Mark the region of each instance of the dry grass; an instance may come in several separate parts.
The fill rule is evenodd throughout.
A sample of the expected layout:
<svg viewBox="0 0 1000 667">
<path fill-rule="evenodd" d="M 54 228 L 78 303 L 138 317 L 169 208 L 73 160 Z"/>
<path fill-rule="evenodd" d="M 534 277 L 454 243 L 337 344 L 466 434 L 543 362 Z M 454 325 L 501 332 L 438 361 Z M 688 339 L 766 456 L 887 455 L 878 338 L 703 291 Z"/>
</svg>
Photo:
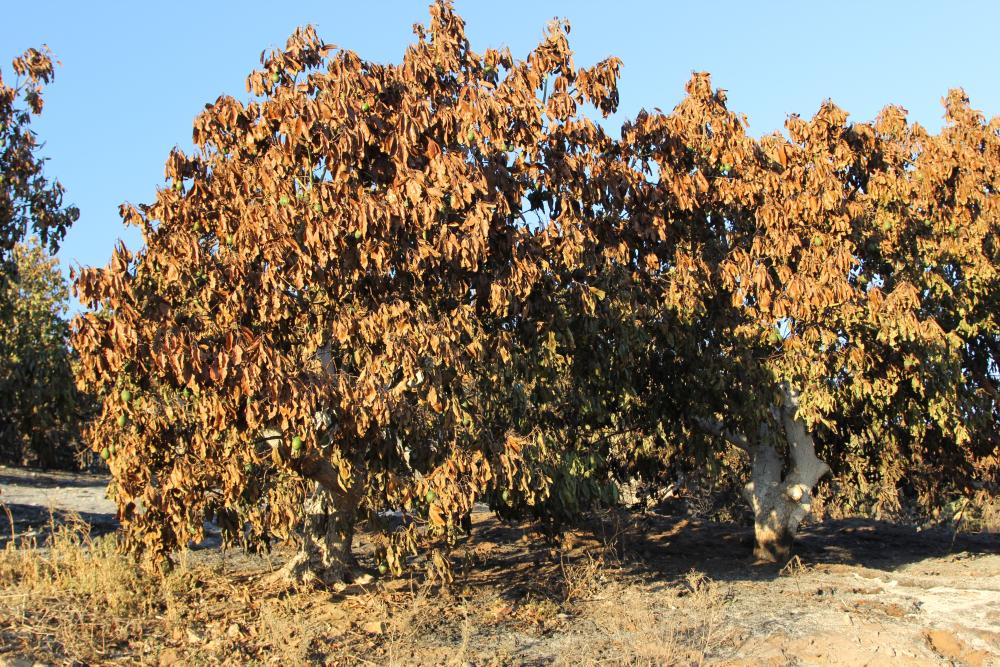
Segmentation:
<svg viewBox="0 0 1000 667">
<path fill-rule="evenodd" d="M 271 664 L 506 665 L 532 661 L 563 664 L 630 664 L 697 663 L 714 630 L 711 613 L 720 599 L 714 584 L 697 574 L 662 593 L 624 581 L 621 565 L 607 549 L 558 563 L 525 594 L 513 595 L 501 585 L 444 590 L 412 580 L 358 587 L 338 597 L 328 591 L 283 589 L 270 583 L 267 568 L 227 570 L 218 558 L 184 556 L 169 575 L 147 574 L 119 552 L 114 535 L 92 540 L 85 522 L 73 520 L 58 526 L 53 520 L 50 537 L 44 544 L 11 542 L 0 554 L 0 658 L 21 657 L 51 662 L 83 664 Z"/>
<path fill-rule="evenodd" d="M 568 536 L 559 549 L 533 539 L 501 541 L 490 538 L 495 521 L 483 518 L 476 566 L 449 588 L 431 585 L 420 578 L 384 580 L 342 591 L 289 589 L 274 583 L 270 575 L 287 554 L 276 553 L 274 563 L 207 550 L 182 554 L 178 565 L 167 575 L 145 573 L 117 551 L 114 535 L 92 540 L 84 521 L 51 522 L 46 543 L 25 542 L 0 550 L 0 659 L 21 658 L 59 664 L 297 664 L 498 666 L 503 665 L 702 665 L 737 659 L 745 650 L 776 650 L 786 638 L 809 632 L 821 634 L 845 614 L 840 607 L 858 597 L 872 597 L 863 609 L 874 609 L 882 588 L 855 590 L 853 570 L 797 560 L 761 579 L 735 556 L 718 558 L 721 546 L 706 533 L 674 547 L 687 559 L 646 561 L 647 548 L 636 538 L 654 536 L 653 529 L 639 522 L 626 537 L 619 526 L 589 535 Z M 655 527 L 655 539 L 663 548 L 691 533 L 677 529 L 684 522 Z M 932 564 L 935 572 L 951 563 L 943 556 Z M 955 573 L 968 561 L 953 557 Z M 805 608 L 813 615 L 808 623 L 799 620 Z M 990 518 L 978 510 L 977 521 Z M 703 567 L 716 556 L 715 567 Z M 986 586 L 980 574 L 976 586 Z"/>
<path fill-rule="evenodd" d="M 38 660 L 79 664 L 153 662 L 165 655 L 165 661 L 230 656 L 257 657 L 256 643 L 273 647 L 273 652 L 287 656 L 304 656 L 302 646 L 309 644 L 310 621 L 294 614 L 294 601 L 288 600 L 283 608 L 278 599 L 264 599 L 260 605 L 250 605 L 248 590 L 238 591 L 238 581 L 219 576 L 218 567 L 191 566 L 183 556 L 178 567 L 166 576 L 147 573 L 120 552 L 114 535 L 91 540 L 88 524 L 76 518 L 57 524 L 53 518 L 45 544 L 29 540 L 16 545 L 12 539 L 0 554 L 0 657 L 25 656 Z M 250 635 L 265 639 L 246 644 L 247 652 L 240 645 Z"/>
<path fill-rule="evenodd" d="M 90 662 L 110 657 L 148 631 L 149 620 L 161 607 L 148 593 L 154 585 L 129 561 L 119 554 L 113 537 L 91 540 L 88 526 L 78 518 L 59 525 L 51 524 L 51 536 L 43 549 L 32 541 L 15 548 L 12 540 L 0 554 L 0 585 L 3 602 L 0 606 L 0 643 L 5 647 L 29 652 L 40 657 L 58 657 L 76 662 Z"/>
<path fill-rule="evenodd" d="M 183 553 L 175 569 L 166 576 L 147 574 L 119 552 L 114 536 L 91 540 L 87 524 L 75 519 L 59 525 L 52 521 L 49 539 L 42 545 L 28 539 L 15 546 L 13 539 L 0 553 L 0 660 L 16 657 L 71 664 L 121 663 L 184 664 L 309 663 L 403 665 L 427 662 L 464 664 L 483 608 L 426 585 L 389 591 L 384 586 L 357 588 L 340 597 L 322 590 L 292 590 L 273 583 L 263 563 L 251 571 L 228 570 L 220 564 L 219 554 L 197 559 Z"/>
<path fill-rule="evenodd" d="M 961 508 L 954 518 L 956 525 L 956 530 L 962 530 L 972 533 L 1000 533 L 1000 497 L 993 496 L 986 491 L 982 491 L 970 499 Z"/>
<path fill-rule="evenodd" d="M 639 665 L 699 665 L 704 663 L 711 649 L 717 653 L 732 640 L 732 631 L 720 628 L 720 613 L 726 598 L 720 586 L 700 573 L 691 572 L 679 586 L 659 587 L 637 582 L 609 581 L 604 577 L 597 588 L 601 595 L 580 602 L 574 608 L 576 617 L 573 629 L 567 633 L 555 665 L 597 665 L 616 664 Z"/>
</svg>

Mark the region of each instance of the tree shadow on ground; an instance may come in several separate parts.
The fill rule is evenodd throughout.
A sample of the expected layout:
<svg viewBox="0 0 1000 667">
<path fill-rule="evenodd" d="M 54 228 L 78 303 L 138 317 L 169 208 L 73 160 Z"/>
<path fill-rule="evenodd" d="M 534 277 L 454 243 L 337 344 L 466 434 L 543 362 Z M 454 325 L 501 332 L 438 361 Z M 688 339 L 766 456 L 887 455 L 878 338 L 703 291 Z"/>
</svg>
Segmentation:
<svg viewBox="0 0 1000 667">
<path fill-rule="evenodd" d="M 4 548 L 13 540 L 16 545 L 21 545 L 30 540 L 43 545 L 55 527 L 80 520 L 87 525 L 88 534 L 93 538 L 116 531 L 119 524 L 115 515 L 108 513 L 65 511 L 58 509 L 49 509 L 41 506 L 16 503 L 0 503 L 0 520 L 6 529 L 0 533 L 0 548 Z"/>
<path fill-rule="evenodd" d="M 627 575 L 669 586 L 684 582 L 693 572 L 720 581 L 767 581 L 782 576 L 783 565 L 760 565 L 752 563 L 753 529 L 733 524 L 720 524 L 682 516 L 614 512 L 595 519 L 562 540 L 547 540 L 527 524 L 503 524 L 487 513 L 476 515 L 475 538 L 455 557 L 456 568 L 465 574 L 461 582 L 469 586 L 497 586 L 507 589 L 514 598 L 553 587 L 553 582 L 564 579 L 568 567 L 596 559 L 612 565 Z M 993 533 L 959 534 L 943 529 L 920 530 L 912 526 L 859 518 L 815 523 L 803 527 L 794 546 L 792 568 L 835 564 L 887 571 L 924 560 L 949 556 L 1000 554 L 1000 535 Z"/>
<path fill-rule="evenodd" d="M 546 537 L 531 522 L 509 523 L 501 521 L 481 505 L 473 515 L 473 536 L 452 552 L 457 584 L 464 586 L 495 586 L 517 596 L 536 591 L 553 593 L 565 579 L 567 568 L 598 561 L 630 575 L 667 586 L 683 582 L 693 571 L 720 581 L 765 581 L 781 576 L 782 566 L 752 564 L 753 532 L 749 527 L 731 523 L 715 523 L 678 513 L 660 512 L 609 511 L 596 516 L 560 538 Z M 919 530 L 914 526 L 860 518 L 810 523 L 801 529 L 793 551 L 802 566 L 838 564 L 887 571 L 891 571 L 911 563 L 952 554 L 1000 554 L 1000 534 L 957 534 L 945 529 Z M 119 526 L 114 513 L 53 511 L 39 504 L 4 503 L 0 494 L 0 526 L 9 523 L 1 508 L 10 509 L 13 533 L 43 544 L 54 526 L 78 516 L 89 525 L 93 537 L 113 532 Z M 102 476 L 5 468 L 0 467 L 0 485 L 102 489 L 108 481 Z M 191 547 L 207 559 L 220 552 L 217 531 L 208 529 L 205 542 Z M 373 545 L 363 531 L 359 534 L 356 552 L 360 560 L 374 570 Z M 11 525 L 0 531 L 0 549 L 11 541 Z M 419 556 L 412 574 L 399 581 L 412 582 L 421 579 Z"/>
<path fill-rule="evenodd" d="M 9 468 L 5 469 L 0 468 L 0 488 L 7 485 L 28 486 L 39 488 L 105 488 L 108 483 L 108 478 L 103 476 L 54 471 L 19 469 L 16 472 Z"/>
</svg>

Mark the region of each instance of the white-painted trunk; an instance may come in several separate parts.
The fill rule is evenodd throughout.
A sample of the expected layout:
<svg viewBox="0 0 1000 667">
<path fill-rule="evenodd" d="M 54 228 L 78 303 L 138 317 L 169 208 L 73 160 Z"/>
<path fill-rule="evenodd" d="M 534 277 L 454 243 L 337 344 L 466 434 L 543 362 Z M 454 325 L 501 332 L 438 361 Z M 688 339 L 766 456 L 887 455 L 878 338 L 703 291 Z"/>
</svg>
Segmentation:
<svg viewBox="0 0 1000 667">
<path fill-rule="evenodd" d="M 766 436 L 749 447 L 751 459 L 751 481 L 744 486 L 744 494 L 754 512 L 755 538 L 754 556 L 758 561 L 783 562 L 789 557 L 792 543 L 801 522 L 811 510 L 813 489 L 818 481 L 831 469 L 817 457 L 814 440 L 801 419 L 797 417 L 798 393 L 785 387 L 783 404 L 776 414 L 788 445 L 787 466 Z"/>
</svg>

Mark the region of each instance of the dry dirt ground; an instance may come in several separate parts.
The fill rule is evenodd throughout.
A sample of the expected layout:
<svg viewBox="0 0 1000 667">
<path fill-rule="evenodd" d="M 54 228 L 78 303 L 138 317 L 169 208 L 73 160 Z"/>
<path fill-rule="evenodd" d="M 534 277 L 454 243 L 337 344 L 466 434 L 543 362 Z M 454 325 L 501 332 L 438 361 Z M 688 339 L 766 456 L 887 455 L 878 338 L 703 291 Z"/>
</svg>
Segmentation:
<svg viewBox="0 0 1000 667">
<path fill-rule="evenodd" d="M 808 525 L 797 544 L 797 556 L 785 568 L 753 566 L 748 560 L 751 536 L 747 529 L 655 513 L 610 513 L 552 543 L 527 525 L 502 524 L 486 511 L 475 515 L 474 539 L 454 552 L 456 580 L 447 587 L 420 578 L 376 579 L 339 590 L 287 590 L 268 576 L 288 553 L 280 548 L 268 558 L 221 552 L 212 540 L 182 555 L 178 568 L 166 575 L 146 575 L 114 550 L 114 508 L 103 496 L 104 479 L 98 476 L 36 473 L 0 468 L 0 502 L 10 510 L 9 536 L 0 552 L 0 664 L 119 664 L 604 665 L 1000 665 L 1000 535 L 951 534 L 861 519 Z M 367 542 L 362 534 L 359 547 L 363 563 Z"/>
</svg>

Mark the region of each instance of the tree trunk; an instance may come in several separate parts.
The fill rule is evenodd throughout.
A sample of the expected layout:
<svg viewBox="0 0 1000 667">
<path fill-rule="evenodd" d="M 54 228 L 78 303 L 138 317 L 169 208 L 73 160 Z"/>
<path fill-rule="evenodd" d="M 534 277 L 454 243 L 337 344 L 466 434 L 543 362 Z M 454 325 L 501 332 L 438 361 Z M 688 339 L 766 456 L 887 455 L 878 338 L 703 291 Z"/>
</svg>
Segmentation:
<svg viewBox="0 0 1000 667">
<path fill-rule="evenodd" d="M 298 552 L 285 566 L 282 571 L 283 576 L 294 583 L 332 585 L 349 580 L 356 565 L 352 552 L 353 536 L 360 495 L 355 489 L 350 492 L 332 491 L 325 485 L 317 483 L 314 493 L 305 501 L 301 546 Z"/>
<path fill-rule="evenodd" d="M 784 462 L 764 432 L 759 442 L 749 447 L 751 459 L 751 480 L 744 488 L 745 496 L 754 511 L 755 541 L 754 557 L 759 562 L 784 562 L 789 558 L 793 541 L 800 523 L 811 509 L 812 493 L 817 481 L 830 470 L 826 463 L 817 458 L 813 439 L 802 420 L 797 417 L 798 394 L 786 386 L 784 390 L 784 403 L 776 413 L 788 444 L 788 472 L 783 476 Z"/>
<path fill-rule="evenodd" d="M 314 451 L 298 455 L 291 451 L 281 432 L 275 429 L 267 429 L 261 432 L 259 443 L 268 446 L 276 465 L 287 464 L 316 485 L 313 492 L 305 501 L 303 508 L 304 515 L 301 531 L 302 542 L 299 550 L 291 560 L 275 575 L 275 579 L 283 580 L 298 584 L 335 585 L 353 580 L 356 564 L 352 551 L 353 535 L 363 488 L 358 470 L 361 461 L 353 461 L 354 474 L 351 488 L 344 490 L 340 481 L 340 473 L 322 453 Z M 329 414 L 318 412 L 315 418 L 319 427 L 329 420 Z"/>
</svg>

